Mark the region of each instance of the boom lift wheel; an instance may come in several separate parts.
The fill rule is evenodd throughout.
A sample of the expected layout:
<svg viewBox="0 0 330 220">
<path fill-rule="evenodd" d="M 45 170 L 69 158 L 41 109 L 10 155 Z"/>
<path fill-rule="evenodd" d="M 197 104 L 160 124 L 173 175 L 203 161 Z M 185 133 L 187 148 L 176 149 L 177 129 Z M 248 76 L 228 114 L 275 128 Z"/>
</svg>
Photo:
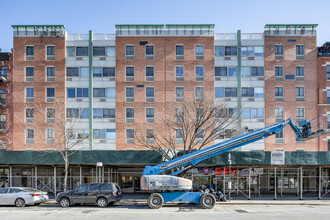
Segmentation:
<svg viewBox="0 0 330 220">
<path fill-rule="evenodd" d="M 199 200 L 200 204 L 200 206 L 204 209 L 212 209 L 214 207 L 216 200 L 215 196 L 211 194 L 206 193 L 202 195 Z"/>
<path fill-rule="evenodd" d="M 164 202 L 164 200 L 161 194 L 157 193 L 152 193 L 149 197 L 147 201 L 148 204 L 150 208 L 154 209 L 158 209 L 161 208 Z"/>
</svg>

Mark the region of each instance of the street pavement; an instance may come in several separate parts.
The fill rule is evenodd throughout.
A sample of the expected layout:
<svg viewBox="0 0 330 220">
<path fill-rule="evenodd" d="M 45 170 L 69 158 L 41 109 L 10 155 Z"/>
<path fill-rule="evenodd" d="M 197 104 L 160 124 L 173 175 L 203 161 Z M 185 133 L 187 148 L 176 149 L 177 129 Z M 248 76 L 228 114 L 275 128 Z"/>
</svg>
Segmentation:
<svg viewBox="0 0 330 220">
<path fill-rule="evenodd" d="M 214 208 L 210 210 L 206 210 L 192 204 L 166 204 L 160 209 L 153 210 L 148 207 L 146 203 L 147 194 L 139 194 L 129 195 L 124 195 L 124 200 L 114 205 L 104 208 L 100 208 L 90 205 L 82 205 L 65 208 L 61 207 L 53 200 L 38 206 L 29 206 L 21 208 L 10 206 L 0 206 L 0 220 L 40 220 L 50 220 L 54 219 L 71 220 L 98 219 L 96 220 L 111 219 L 158 220 L 205 219 L 209 220 L 216 219 L 249 219 L 258 220 L 279 219 L 283 220 L 288 219 L 314 219 L 329 219 L 330 213 L 330 201 L 329 197 L 319 200 L 315 197 L 305 198 L 305 200 L 300 200 L 293 196 L 280 197 L 278 200 L 273 200 L 272 196 L 255 197 L 254 199 L 248 200 L 244 197 L 234 197 L 231 201 L 217 203 Z"/>
</svg>

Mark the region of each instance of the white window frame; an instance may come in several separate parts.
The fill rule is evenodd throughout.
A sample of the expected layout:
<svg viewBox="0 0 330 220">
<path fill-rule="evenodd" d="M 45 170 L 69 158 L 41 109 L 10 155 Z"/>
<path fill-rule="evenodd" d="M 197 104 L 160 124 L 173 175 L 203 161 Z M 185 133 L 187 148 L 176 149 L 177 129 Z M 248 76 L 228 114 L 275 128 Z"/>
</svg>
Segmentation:
<svg viewBox="0 0 330 220">
<path fill-rule="evenodd" d="M 25 66 L 25 75 L 24 73 L 25 78 L 25 82 L 34 82 L 35 76 L 35 67 L 34 66 Z M 31 68 L 32 67 L 33 69 L 33 77 L 29 77 L 26 76 L 27 72 L 27 70 L 26 72 L 27 68 Z M 29 81 L 27 81 L 28 77 L 30 79 L 33 79 Z"/>
<path fill-rule="evenodd" d="M 35 45 L 29 45 L 25 45 L 25 59 L 27 61 L 33 61 L 35 56 Z M 34 47 L 34 55 L 28 55 L 26 54 L 27 52 L 27 47 L 31 47 L 32 46 Z M 27 59 L 27 57 L 30 57 L 32 59 Z"/>
<path fill-rule="evenodd" d="M 51 65 L 53 66 L 46 66 L 45 69 L 46 75 L 45 73 L 46 81 L 47 82 L 54 82 L 55 80 L 56 73 L 55 66 Z M 55 76 L 54 77 L 52 76 L 49 77 L 47 74 L 48 74 L 47 70 L 48 72 L 48 67 L 53 67 L 54 69 Z M 47 80 L 49 79 L 55 79 L 53 80 Z"/>
<path fill-rule="evenodd" d="M 54 103 L 55 102 L 56 94 L 56 90 L 54 86 L 47 86 L 45 90 L 45 95 L 46 99 L 45 102 L 48 103 Z M 47 94 L 47 89 L 49 88 L 53 88 L 54 90 L 54 97 L 48 97 Z M 53 101 L 51 101 L 51 98 L 53 98 Z M 49 102 L 48 100 L 49 98 Z"/>
<path fill-rule="evenodd" d="M 133 65 L 129 65 L 125 66 L 125 82 L 134 82 L 135 80 L 135 74 L 136 76 L 135 71 L 135 66 Z M 132 77 L 133 76 L 128 76 L 134 79 L 129 81 L 127 79 L 127 67 L 133 67 L 134 72 L 134 76 Z"/>
<path fill-rule="evenodd" d="M 45 53 L 46 57 L 46 61 L 55 61 L 56 49 L 56 46 L 53 44 L 49 44 L 51 45 L 46 45 L 45 49 L 46 49 Z M 54 48 L 54 52 L 55 54 L 53 55 L 49 55 L 47 54 L 47 50 L 49 46 L 53 46 Z"/>
</svg>

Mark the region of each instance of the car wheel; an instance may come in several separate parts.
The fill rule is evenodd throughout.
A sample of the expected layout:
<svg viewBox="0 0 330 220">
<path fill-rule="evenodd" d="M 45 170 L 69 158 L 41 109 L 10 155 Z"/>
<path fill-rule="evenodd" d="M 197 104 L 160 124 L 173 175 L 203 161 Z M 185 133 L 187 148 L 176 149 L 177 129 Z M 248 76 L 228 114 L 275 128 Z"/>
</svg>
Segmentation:
<svg viewBox="0 0 330 220">
<path fill-rule="evenodd" d="M 200 201 L 200 206 L 204 209 L 212 209 L 214 207 L 216 199 L 215 199 L 214 195 L 210 194 L 203 194 L 200 198 L 199 203 Z"/>
<path fill-rule="evenodd" d="M 69 207 L 70 203 L 69 199 L 67 198 L 62 198 L 61 200 L 60 198 L 59 204 L 60 202 L 60 206 L 64 208 Z"/>
<path fill-rule="evenodd" d="M 21 198 L 17 198 L 19 199 L 16 199 L 15 204 L 16 207 L 23 207 L 27 204 L 25 204 L 25 200 Z"/>
<path fill-rule="evenodd" d="M 106 207 L 108 205 L 108 201 L 104 198 L 99 198 L 97 201 L 98 208 L 99 207 L 103 208 Z"/>
<path fill-rule="evenodd" d="M 150 195 L 147 202 L 150 208 L 155 209 L 157 209 L 161 208 L 164 202 L 164 200 L 161 194 L 158 193 L 154 193 Z"/>
</svg>

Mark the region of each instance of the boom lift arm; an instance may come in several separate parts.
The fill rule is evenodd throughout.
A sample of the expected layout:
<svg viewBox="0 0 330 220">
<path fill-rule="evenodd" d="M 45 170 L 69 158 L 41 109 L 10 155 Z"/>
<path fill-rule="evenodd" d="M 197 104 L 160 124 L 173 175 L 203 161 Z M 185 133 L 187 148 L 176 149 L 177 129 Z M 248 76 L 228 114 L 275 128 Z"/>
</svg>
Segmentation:
<svg viewBox="0 0 330 220">
<path fill-rule="evenodd" d="M 202 207 L 207 208 L 205 204 L 203 205 L 202 193 L 184 192 L 184 190 L 192 190 L 192 181 L 188 179 L 177 177 L 176 176 L 184 171 L 193 167 L 204 160 L 226 152 L 248 144 L 252 143 L 280 132 L 289 124 L 296 136 L 296 141 L 305 141 L 322 135 L 329 132 L 322 129 L 312 132 L 311 129 L 311 123 L 305 120 L 299 123 L 299 127 L 295 124 L 291 118 L 284 121 L 275 124 L 234 138 L 194 152 L 188 154 L 180 157 L 160 164 L 155 166 L 146 166 L 142 173 L 141 182 L 141 190 L 147 190 L 164 191 L 169 190 L 171 191 L 176 190 L 180 192 L 157 193 L 156 197 L 163 198 L 158 200 L 163 203 L 170 202 L 176 202 L 181 201 L 197 203 L 202 205 Z M 149 202 L 156 198 L 150 198 L 155 194 L 152 194 L 148 200 L 149 208 L 160 208 Z"/>
</svg>

